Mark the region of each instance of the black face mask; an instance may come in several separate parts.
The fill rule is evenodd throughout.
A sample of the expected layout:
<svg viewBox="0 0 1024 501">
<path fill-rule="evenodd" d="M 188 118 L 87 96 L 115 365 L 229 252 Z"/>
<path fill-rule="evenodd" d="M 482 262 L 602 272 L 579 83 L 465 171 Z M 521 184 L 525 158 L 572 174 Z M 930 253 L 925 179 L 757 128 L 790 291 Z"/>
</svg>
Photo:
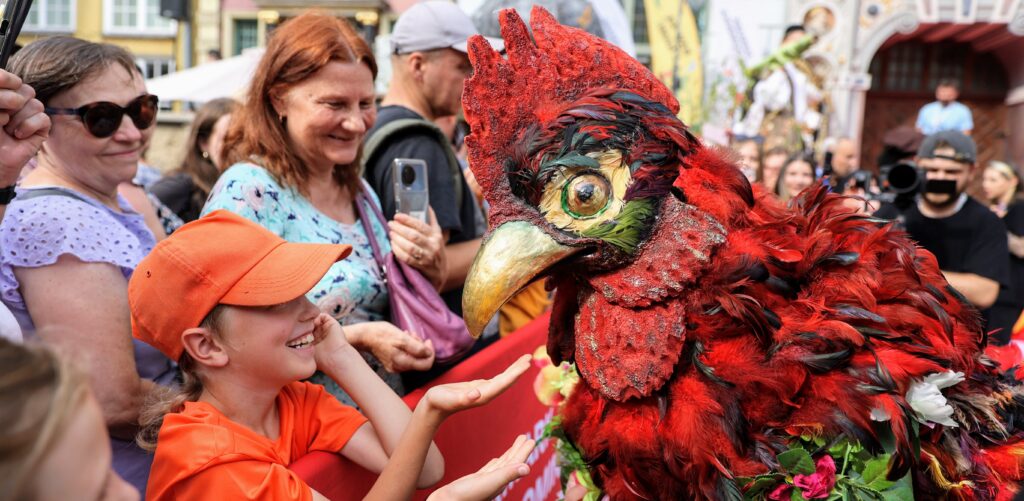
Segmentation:
<svg viewBox="0 0 1024 501">
<path fill-rule="evenodd" d="M 926 181 L 923 187 L 923 192 L 933 194 L 943 194 L 950 195 L 946 202 L 939 204 L 934 204 L 932 205 L 947 206 L 957 203 L 957 184 L 955 180 L 945 180 L 932 179 Z"/>
<path fill-rule="evenodd" d="M 925 193 L 957 195 L 957 184 L 955 180 L 946 180 L 930 179 L 925 182 L 924 189 Z"/>
</svg>

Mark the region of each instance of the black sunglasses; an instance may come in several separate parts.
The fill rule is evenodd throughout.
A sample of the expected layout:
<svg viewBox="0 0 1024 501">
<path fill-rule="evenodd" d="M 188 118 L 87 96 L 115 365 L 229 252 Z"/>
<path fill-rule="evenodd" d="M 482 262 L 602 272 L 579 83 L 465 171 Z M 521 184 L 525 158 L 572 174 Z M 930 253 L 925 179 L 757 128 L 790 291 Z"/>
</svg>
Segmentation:
<svg viewBox="0 0 1024 501">
<path fill-rule="evenodd" d="M 158 96 L 147 94 L 135 98 L 124 107 L 110 102 L 98 102 L 87 104 L 77 108 L 57 108 L 45 107 L 45 113 L 52 115 L 77 115 L 83 122 L 90 134 L 98 138 L 105 138 L 114 134 L 121 125 L 123 117 L 126 113 L 137 128 L 141 130 L 149 128 L 155 122 L 158 106 Z"/>
</svg>

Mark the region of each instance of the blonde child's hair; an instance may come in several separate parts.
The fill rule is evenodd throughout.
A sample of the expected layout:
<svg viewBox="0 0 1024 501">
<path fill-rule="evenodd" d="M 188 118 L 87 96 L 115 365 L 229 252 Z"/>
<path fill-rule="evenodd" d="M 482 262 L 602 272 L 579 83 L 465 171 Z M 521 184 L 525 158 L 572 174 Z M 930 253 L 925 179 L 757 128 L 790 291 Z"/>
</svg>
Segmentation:
<svg viewBox="0 0 1024 501">
<path fill-rule="evenodd" d="M 87 380 L 53 352 L 40 346 L 24 346 L 0 339 L 0 407 L 0 501 L 35 498 L 34 485 L 30 481 L 34 473 L 74 418 L 88 394 Z"/>
<path fill-rule="evenodd" d="M 178 361 L 178 365 L 182 379 L 181 385 L 177 387 L 160 386 L 150 393 L 143 404 L 139 418 L 140 430 L 136 437 L 136 443 L 144 450 L 152 452 L 157 448 L 159 431 L 167 414 L 181 412 L 185 403 L 198 401 L 204 388 L 197 364 L 187 351 L 183 351 Z M 223 306 L 218 304 L 204 319 L 201 326 L 208 329 L 217 335 L 220 315 L 223 310 Z"/>
</svg>

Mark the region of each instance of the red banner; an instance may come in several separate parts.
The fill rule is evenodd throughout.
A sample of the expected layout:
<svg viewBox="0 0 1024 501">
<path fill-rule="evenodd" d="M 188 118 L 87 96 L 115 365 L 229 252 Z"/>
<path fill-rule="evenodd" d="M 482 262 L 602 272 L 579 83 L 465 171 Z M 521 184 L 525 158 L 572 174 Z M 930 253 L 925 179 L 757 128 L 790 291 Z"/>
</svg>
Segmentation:
<svg viewBox="0 0 1024 501">
<path fill-rule="evenodd" d="M 554 409 L 541 404 L 533 392 L 533 382 L 540 370 L 532 366 L 514 386 L 486 406 L 456 414 L 447 420 L 438 431 L 435 441 L 445 458 L 445 475 L 439 486 L 476 471 L 488 461 L 502 454 L 521 433 L 536 439 L 554 414 Z M 492 377 L 524 353 L 532 353 L 547 340 L 548 314 L 467 359 L 433 382 L 432 385 Z M 289 466 L 315 490 L 335 501 L 362 500 L 377 477 L 336 454 L 311 453 Z M 545 440 L 538 445 L 527 461 L 531 469 L 530 474 L 511 484 L 496 500 L 552 501 L 561 497 L 558 468 L 555 461 L 553 442 Z M 407 395 L 404 399 L 410 408 L 414 407 L 427 389 L 423 388 Z M 432 490 L 418 491 L 414 499 L 424 500 Z"/>
</svg>

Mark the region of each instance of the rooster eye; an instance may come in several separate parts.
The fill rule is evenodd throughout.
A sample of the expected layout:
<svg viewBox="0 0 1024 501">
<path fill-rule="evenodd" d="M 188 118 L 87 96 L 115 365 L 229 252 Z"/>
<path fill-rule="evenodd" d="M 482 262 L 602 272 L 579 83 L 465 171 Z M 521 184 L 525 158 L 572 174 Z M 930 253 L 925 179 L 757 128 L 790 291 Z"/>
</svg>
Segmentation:
<svg viewBox="0 0 1024 501">
<path fill-rule="evenodd" d="M 599 215 L 608 207 L 612 189 L 608 180 L 604 177 L 593 172 L 587 172 L 576 175 L 564 185 L 562 195 L 562 206 L 564 211 L 576 219 L 588 219 Z"/>
</svg>

